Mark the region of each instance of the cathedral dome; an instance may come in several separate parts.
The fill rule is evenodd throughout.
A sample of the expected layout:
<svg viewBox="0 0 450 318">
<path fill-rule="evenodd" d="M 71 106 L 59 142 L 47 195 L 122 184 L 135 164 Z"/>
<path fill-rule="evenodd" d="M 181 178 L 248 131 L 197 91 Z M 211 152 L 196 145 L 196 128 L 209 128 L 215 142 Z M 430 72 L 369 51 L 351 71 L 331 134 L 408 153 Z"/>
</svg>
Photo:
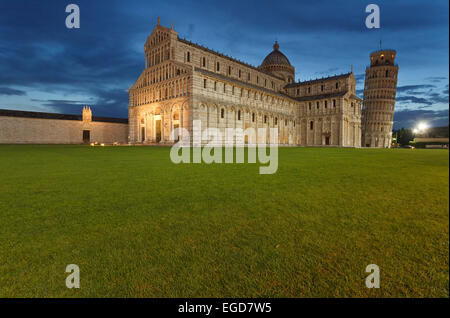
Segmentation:
<svg viewBox="0 0 450 318">
<path fill-rule="evenodd" d="M 261 65 L 261 67 L 263 67 L 271 65 L 282 65 L 291 66 L 291 65 L 288 59 L 283 53 L 279 51 L 279 46 L 277 42 L 276 41 L 273 47 L 275 49 L 269 54 L 266 57 L 263 61 Z"/>
<path fill-rule="evenodd" d="M 279 51 L 279 45 L 275 40 L 275 44 L 273 46 L 273 51 L 269 54 L 268 54 L 259 67 L 259 69 L 267 73 L 269 73 L 279 78 L 284 80 L 288 84 L 293 83 L 295 76 L 295 69 L 290 63 L 287 57 L 283 53 Z"/>
</svg>

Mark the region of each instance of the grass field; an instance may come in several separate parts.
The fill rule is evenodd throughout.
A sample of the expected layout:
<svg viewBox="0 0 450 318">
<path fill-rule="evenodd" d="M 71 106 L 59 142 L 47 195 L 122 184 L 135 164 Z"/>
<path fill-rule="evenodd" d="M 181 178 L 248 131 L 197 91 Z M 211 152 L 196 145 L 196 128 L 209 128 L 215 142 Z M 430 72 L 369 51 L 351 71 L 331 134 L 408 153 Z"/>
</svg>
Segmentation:
<svg viewBox="0 0 450 318">
<path fill-rule="evenodd" d="M 275 175 L 259 175 L 259 164 L 172 164 L 169 157 L 169 148 L 146 147 L 18 146 L 2 145 L 0 152 L 0 297 L 348 297 L 449 297 L 449 154 L 446 150 L 283 148 L 279 149 L 279 169 Z M 366 265 L 376 263 L 381 269 L 381 289 L 369 289 L 365 287 Z M 65 267 L 77 263 L 81 272 L 81 289 L 67 289 Z"/>
</svg>

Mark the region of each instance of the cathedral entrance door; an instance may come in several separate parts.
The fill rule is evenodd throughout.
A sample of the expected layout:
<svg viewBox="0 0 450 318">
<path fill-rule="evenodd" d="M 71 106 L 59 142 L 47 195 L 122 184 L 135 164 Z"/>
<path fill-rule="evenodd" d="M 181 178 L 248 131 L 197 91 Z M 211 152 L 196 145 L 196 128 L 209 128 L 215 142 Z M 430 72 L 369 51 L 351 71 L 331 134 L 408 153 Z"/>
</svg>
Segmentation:
<svg viewBox="0 0 450 318">
<path fill-rule="evenodd" d="M 174 141 L 179 141 L 180 139 L 179 130 L 178 132 L 179 124 L 175 124 L 173 125 L 174 133 Z"/>
<path fill-rule="evenodd" d="M 145 127 L 141 127 L 141 141 L 144 142 L 145 142 Z"/>
<path fill-rule="evenodd" d="M 155 134 L 156 142 L 160 142 L 161 140 L 161 120 L 156 120 L 155 125 Z"/>
<path fill-rule="evenodd" d="M 248 144 L 249 143 L 249 139 L 247 133 L 245 136 L 245 141 L 244 139 L 245 144 Z M 249 124 L 247 122 L 245 125 L 245 130 L 249 128 Z"/>
<path fill-rule="evenodd" d="M 325 143 L 326 145 L 330 145 L 330 138 L 331 137 L 327 136 L 325 138 Z"/>
</svg>

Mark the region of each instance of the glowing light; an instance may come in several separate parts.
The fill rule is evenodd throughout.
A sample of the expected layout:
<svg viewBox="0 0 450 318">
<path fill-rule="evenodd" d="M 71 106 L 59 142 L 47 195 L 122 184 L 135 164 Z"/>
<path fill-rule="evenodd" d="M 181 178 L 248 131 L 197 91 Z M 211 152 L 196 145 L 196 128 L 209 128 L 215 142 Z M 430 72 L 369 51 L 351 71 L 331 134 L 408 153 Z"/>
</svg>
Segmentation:
<svg viewBox="0 0 450 318">
<path fill-rule="evenodd" d="M 429 127 L 427 123 L 423 122 L 419 122 L 421 123 L 418 123 L 417 127 L 413 129 L 413 133 L 415 134 L 422 133 L 426 132 L 426 131 Z"/>
<path fill-rule="evenodd" d="M 101 143 L 100 146 L 104 147 L 106 145 L 103 143 Z"/>
<path fill-rule="evenodd" d="M 420 123 L 419 123 L 417 128 L 418 128 L 419 131 L 423 131 L 427 129 L 428 127 L 428 125 L 426 123 L 422 122 Z"/>
</svg>

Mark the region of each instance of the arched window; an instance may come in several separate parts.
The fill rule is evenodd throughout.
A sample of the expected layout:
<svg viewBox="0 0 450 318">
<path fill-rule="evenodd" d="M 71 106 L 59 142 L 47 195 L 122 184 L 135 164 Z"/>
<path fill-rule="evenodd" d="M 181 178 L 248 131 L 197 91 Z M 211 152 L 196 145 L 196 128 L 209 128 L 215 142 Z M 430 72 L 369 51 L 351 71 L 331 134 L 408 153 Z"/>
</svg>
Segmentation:
<svg viewBox="0 0 450 318">
<path fill-rule="evenodd" d="M 340 88 L 339 87 L 339 83 L 337 81 L 336 83 L 336 89 Z"/>
<path fill-rule="evenodd" d="M 335 109 L 336 105 L 336 100 L 333 100 L 333 106 Z"/>
<path fill-rule="evenodd" d="M 327 101 L 324 101 L 324 107 L 327 108 Z"/>
<path fill-rule="evenodd" d="M 205 67 L 206 67 L 206 59 L 204 56 L 202 59 L 202 66 Z"/>
<path fill-rule="evenodd" d="M 207 81 L 208 80 L 204 79 L 204 84 L 203 82 L 204 86 L 203 84 L 204 88 L 207 88 Z"/>
<path fill-rule="evenodd" d="M 255 122 L 255 113 L 252 113 L 252 122 Z"/>
<path fill-rule="evenodd" d="M 314 124 L 313 121 L 310 121 L 310 130 L 314 130 L 313 129 Z"/>
<path fill-rule="evenodd" d="M 219 71 L 220 71 L 220 64 L 218 61 L 216 65 L 216 70 Z"/>
<path fill-rule="evenodd" d="M 316 104 L 317 109 L 319 109 L 320 103 L 318 101 Z"/>
<path fill-rule="evenodd" d="M 287 119 L 285 119 L 285 126 L 287 126 Z"/>
<path fill-rule="evenodd" d="M 275 123 L 273 124 L 277 125 L 278 121 L 276 116 L 274 120 L 275 120 Z"/>
<path fill-rule="evenodd" d="M 232 69 L 230 65 L 228 68 L 228 74 L 231 75 L 232 71 Z"/>
<path fill-rule="evenodd" d="M 313 109 L 312 108 L 312 104 L 313 103 L 309 102 L 309 110 Z"/>
<path fill-rule="evenodd" d="M 390 71 L 386 70 L 386 77 L 389 77 L 389 72 Z"/>
<path fill-rule="evenodd" d="M 224 118 L 224 110 L 222 107 L 221 112 L 221 118 Z"/>
<path fill-rule="evenodd" d="M 264 123 L 267 123 L 267 117 L 268 116 L 264 115 Z"/>
<path fill-rule="evenodd" d="M 242 111 L 238 110 L 238 115 L 237 113 L 238 117 L 238 121 L 242 120 L 241 119 L 241 112 Z"/>
<path fill-rule="evenodd" d="M 188 51 L 186 55 L 186 61 L 189 62 L 190 62 L 190 52 Z"/>
<path fill-rule="evenodd" d="M 217 82 L 214 82 L 214 90 L 218 89 L 217 88 Z"/>
</svg>

